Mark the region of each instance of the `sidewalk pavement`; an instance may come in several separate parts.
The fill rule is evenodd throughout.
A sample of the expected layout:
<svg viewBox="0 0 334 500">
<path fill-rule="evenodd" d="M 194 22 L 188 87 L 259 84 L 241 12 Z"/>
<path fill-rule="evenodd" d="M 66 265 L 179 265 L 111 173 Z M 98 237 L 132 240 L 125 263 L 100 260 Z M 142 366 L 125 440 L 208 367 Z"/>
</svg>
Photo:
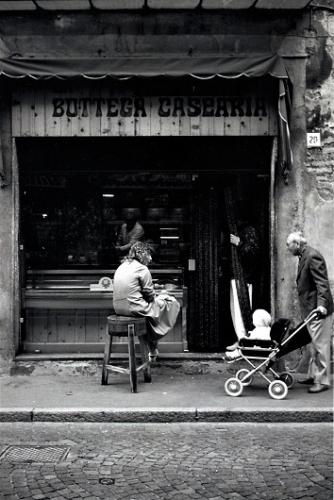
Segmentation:
<svg viewBox="0 0 334 500">
<path fill-rule="evenodd" d="M 144 383 L 142 373 L 138 375 L 138 394 L 130 393 L 129 376 L 114 373 L 109 374 L 109 386 L 101 386 L 101 364 L 95 361 L 49 362 L 17 363 L 12 375 L 0 377 L 0 421 L 97 422 L 290 422 L 331 422 L 333 418 L 333 391 L 329 390 L 318 394 L 307 394 L 307 386 L 295 383 L 284 400 L 274 400 L 269 396 L 266 383 L 260 376 L 256 376 L 251 386 L 245 387 L 241 396 L 232 398 L 224 393 L 224 382 L 235 374 L 237 367 L 221 362 L 198 362 L 176 363 L 159 362 L 152 366 L 152 383 Z"/>
</svg>

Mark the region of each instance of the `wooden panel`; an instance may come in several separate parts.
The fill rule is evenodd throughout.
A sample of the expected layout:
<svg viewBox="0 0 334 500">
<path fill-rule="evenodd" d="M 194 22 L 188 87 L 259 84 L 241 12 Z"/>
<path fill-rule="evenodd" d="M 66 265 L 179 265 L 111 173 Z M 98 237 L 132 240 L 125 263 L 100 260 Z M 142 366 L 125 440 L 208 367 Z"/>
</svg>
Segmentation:
<svg viewBox="0 0 334 500">
<path fill-rule="evenodd" d="M 31 322 L 32 338 L 35 342 L 47 342 L 47 334 L 48 318 L 48 314 L 47 310 L 35 310 L 30 317 Z"/>
<path fill-rule="evenodd" d="M 262 116 L 258 117 L 253 120 L 252 121 L 250 125 L 251 129 L 251 133 L 250 135 L 254 136 L 263 135 L 261 136 L 268 135 L 269 135 L 269 120 L 268 116 L 266 117 L 260 117 Z"/>
<path fill-rule="evenodd" d="M 47 338 L 47 342 L 58 342 L 58 331 L 57 316 L 57 312 L 53 310 L 48 310 L 48 321 Z"/>
<path fill-rule="evenodd" d="M 28 309 L 26 312 L 26 333 L 23 340 L 24 344 L 29 343 L 49 343 L 53 344 L 57 343 L 61 346 L 64 344 L 104 343 L 107 320 L 107 316 L 110 315 L 110 310 L 97 309 L 91 310 L 76 310 L 72 309 L 68 310 L 36 309 Z M 186 311 L 182 311 L 179 316 L 175 326 L 164 339 L 164 343 L 177 342 L 182 344 L 182 323 L 184 319 L 183 315 Z M 127 337 L 116 340 L 120 344 L 127 344 Z"/>
<path fill-rule="evenodd" d="M 96 342 L 97 340 L 98 317 L 98 311 L 96 310 L 86 310 L 85 313 L 85 342 Z"/>
<path fill-rule="evenodd" d="M 86 329 L 85 328 L 86 315 L 84 310 L 78 310 L 76 311 L 75 320 L 75 342 L 78 343 L 84 343 L 86 339 L 85 338 Z"/>
<path fill-rule="evenodd" d="M 24 353 L 34 353 L 37 349 L 43 354 L 52 354 L 59 353 L 63 355 L 67 353 L 81 353 L 79 354 L 87 353 L 89 358 L 89 354 L 101 353 L 101 358 L 102 360 L 104 349 L 104 342 L 79 344 L 71 343 L 64 344 L 58 343 L 49 343 L 25 342 L 23 347 Z M 183 352 L 183 347 L 181 342 L 164 342 L 162 340 L 159 344 L 159 353 L 179 353 Z M 113 352 L 118 353 L 127 353 L 127 344 L 117 342 L 113 342 Z M 139 354 L 139 347 L 137 344 L 136 352 Z M 39 359 L 37 353 L 35 359 Z M 115 358 L 119 358 L 116 353 Z M 96 355 L 92 357 L 96 359 Z M 122 359 L 125 359 L 122 355 Z"/>
<path fill-rule="evenodd" d="M 60 92 L 55 91 L 27 90 L 13 96 L 12 115 L 13 136 L 18 137 L 22 136 L 41 137 L 45 136 L 58 137 L 90 137 L 177 136 L 220 136 L 277 135 L 276 119 L 276 104 L 264 96 L 249 95 L 241 96 L 201 96 L 193 97 L 183 96 L 137 97 L 126 91 L 120 96 L 115 95 L 111 89 L 97 86 L 88 88 L 83 87 Z"/>
<path fill-rule="evenodd" d="M 105 336 L 107 320 L 107 316 L 104 311 L 99 311 L 98 322 L 97 334 L 97 338 L 99 342 L 104 342 L 105 340 Z"/>
<path fill-rule="evenodd" d="M 58 311 L 57 312 L 57 324 L 58 342 L 62 343 L 66 343 L 70 339 L 74 340 L 73 327 L 73 316 L 68 312 L 70 311 L 64 311 L 60 310 Z M 71 320 L 72 317 L 72 322 Z"/>
<path fill-rule="evenodd" d="M 21 113 L 21 104 L 23 97 L 24 96 L 20 96 L 20 100 L 17 100 L 14 96 L 12 99 L 12 127 L 13 135 L 16 136 L 22 136 L 21 124 L 22 120 Z"/>
</svg>

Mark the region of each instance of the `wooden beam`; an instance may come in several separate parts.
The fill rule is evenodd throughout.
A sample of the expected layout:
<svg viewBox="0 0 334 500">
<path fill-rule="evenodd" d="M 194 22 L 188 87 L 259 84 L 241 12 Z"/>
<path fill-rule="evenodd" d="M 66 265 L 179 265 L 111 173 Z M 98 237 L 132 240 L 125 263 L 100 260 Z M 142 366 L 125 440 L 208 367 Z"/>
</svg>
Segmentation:
<svg viewBox="0 0 334 500">
<path fill-rule="evenodd" d="M 203 9 L 246 9 L 252 6 L 253 5 L 255 0 L 203 0 L 201 5 Z"/>
</svg>

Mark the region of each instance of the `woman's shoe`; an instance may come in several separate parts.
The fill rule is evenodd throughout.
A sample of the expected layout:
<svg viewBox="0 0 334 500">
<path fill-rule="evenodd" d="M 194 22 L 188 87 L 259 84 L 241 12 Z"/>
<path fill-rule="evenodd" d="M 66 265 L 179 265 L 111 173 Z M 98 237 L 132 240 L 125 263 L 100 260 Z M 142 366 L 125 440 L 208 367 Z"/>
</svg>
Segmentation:
<svg viewBox="0 0 334 500">
<path fill-rule="evenodd" d="M 239 345 L 238 342 L 235 342 L 235 343 L 231 345 L 226 347 L 226 351 L 234 351 L 238 346 Z"/>
<path fill-rule="evenodd" d="M 155 362 L 157 357 L 159 353 L 158 349 L 156 348 L 154 349 L 149 351 L 149 361 L 151 362 Z"/>
<path fill-rule="evenodd" d="M 225 360 L 228 361 L 237 360 L 235 359 L 241 358 L 241 353 L 240 349 L 236 349 L 232 351 L 226 351 L 224 357 Z"/>
</svg>

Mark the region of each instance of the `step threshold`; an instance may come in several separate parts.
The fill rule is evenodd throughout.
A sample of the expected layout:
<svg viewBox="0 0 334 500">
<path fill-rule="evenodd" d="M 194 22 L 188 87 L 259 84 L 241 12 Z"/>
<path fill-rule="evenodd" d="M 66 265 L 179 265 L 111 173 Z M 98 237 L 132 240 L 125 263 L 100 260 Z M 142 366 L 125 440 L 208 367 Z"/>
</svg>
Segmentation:
<svg viewBox="0 0 334 500">
<path fill-rule="evenodd" d="M 23 353 L 15 355 L 14 361 L 63 361 L 94 360 L 103 360 L 103 353 L 47 353 L 43 354 L 33 353 Z M 158 360 L 181 360 L 204 361 L 217 361 L 222 359 L 222 353 L 209 353 L 187 352 L 183 352 L 181 353 L 163 353 L 159 354 Z M 128 353 L 112 353 L 110 359 L 128 359 Z"/>
</svg>

